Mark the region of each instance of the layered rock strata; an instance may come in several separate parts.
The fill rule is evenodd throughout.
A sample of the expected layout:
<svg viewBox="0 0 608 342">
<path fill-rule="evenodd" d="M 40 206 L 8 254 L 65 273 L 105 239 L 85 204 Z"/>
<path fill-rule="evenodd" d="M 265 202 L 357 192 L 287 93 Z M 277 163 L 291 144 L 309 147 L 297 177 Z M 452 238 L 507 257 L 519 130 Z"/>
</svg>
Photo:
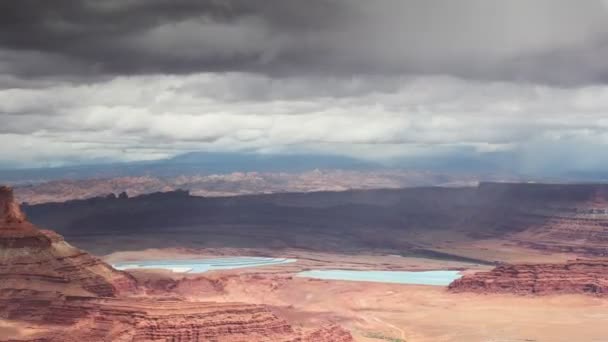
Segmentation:
<svg viewBox="0 0 608 342">
<path fill-rule="evenodd" d="M 580 259 L 557 264 L 531 264 L 501 265 L 488 272 L 480 272 L 465 276 L 449 284 L 449 290 L 453 292 L 502 293 L 529 295 L 570 294 L 586 294 L 602 296 L 608 295 L 608 260 L 584 260 Z"/>
<path fill-rule="evenodd" d="M 190 302 L 175 300 L 160 300 L 141 298 L 105 298 L 101 299 L 79 298 L 66 298 L 62 300 L 38 298 L 34 299 L 14 294 L 12 299 L 0 299 L 0 316 L 12 320 L 19 320 L 51 328 L 47 331 L 35 336 L 36 340 L 54 342 L 108 341 L 119 342 L 165 342 L 172 341 L 191 342 L 206 341 L 229 342 L 353 342 L 352 336 L 339 326 L 329 325 L 310 331 L 304 331 L 293 327 L 286 321 L 277 316 L 265 306 L 239 303 L 220 303 Z"/>
<path fill-rule="evenodd" d="M 64 295 L 105 297 L 113 297 L 122 292 L 130 292 L 135 290 L 136 286 L 135 279 L 126 273 L 115 270 L 97 258 L 68 244 L 60 235 L 50 231 L 40 230 L 26 220 L 25 216 L 14 201 L 11 189 L 4 187 L 0 187 L 0 291 L 34 290 L 39 292 L 60 293 Z"/>
<path fill-rule="evenodd" d="M 167 298 L 143 298 L 135 279 L 127 273 L 115 270 L 99 259 L 70 245 L 59 235 L 51 231 L 39 230 L 28 221 L 14 200 L 12 190 L 6 187 L 0 187 L 0 319 L 26 322 L 38 327 L 39 332 L 25 339 L 19 340 L 10 336 L 0 336 L 0 341 L 75 342 L 94 341 L 137 342 L 166 342 L 175 341 L 186 342 L 209 341 L 225 342 L 266 341 L 270 342 L 323 341 L 354 341 L 349 333 L 337 326 L 322 327 L 314 331 L 302 331 L 294 328 L 287 322 L 277 316 L 266 306 L 236 303 L 215 303 L 191 302 Z"/>
<path fill-rule="evenodd" d="M 43 335 L 49 341 L 109 341 L 122 342 L 169 341 L 297 341 L 301 333 L 293 329 L 286 321 L 279 318 L 264 306 L 235 303 L 210 303 L 177 301 L 173 300 L 163 301 L 142 298 L 100 299 L 93 300 L 81 298 L 71 298 L 63 302 L 39 300 L 35 303 L 24 298 L 14 298 L 10 309 L 3 308 L 11 320 L 19 319 L 32 323 L 56 326 Z"/>
</svg>

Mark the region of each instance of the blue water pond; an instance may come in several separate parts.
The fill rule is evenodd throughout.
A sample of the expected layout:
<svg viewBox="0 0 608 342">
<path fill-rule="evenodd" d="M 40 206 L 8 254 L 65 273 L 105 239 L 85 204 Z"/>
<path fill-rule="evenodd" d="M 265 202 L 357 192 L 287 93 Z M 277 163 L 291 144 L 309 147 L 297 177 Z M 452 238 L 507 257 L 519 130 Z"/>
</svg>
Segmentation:
<svg viewBox="0 0 608 342">
<path fill-rule="evenodd" d="M 364 271 L 342 270 L 311 270 L 298 273 L 297 276 L 302 277 L 306 277 L 329 280 L 343 280 L 354 281 L 377 282 L 425 285 L 437 285 L 446 286 L 461 276 L 459 271 L 416 271 L 412 272 L 406 271 Z"/>
<path fill-rule="evenodd" d="M 141 261 L 133 261 L 117 263 L 112 265 L 115 268 L 120 270 L 133 269 L 167 269 L 175 272 L 194 273 L 200 273 L 215 270 L 225 270 L 252 267 L 269 266 L 294 262 L 297 259 L 277 258 L 253 257 L 228 257 L 224 258 L 196 259 L 149 260 Z"/>
</svg>

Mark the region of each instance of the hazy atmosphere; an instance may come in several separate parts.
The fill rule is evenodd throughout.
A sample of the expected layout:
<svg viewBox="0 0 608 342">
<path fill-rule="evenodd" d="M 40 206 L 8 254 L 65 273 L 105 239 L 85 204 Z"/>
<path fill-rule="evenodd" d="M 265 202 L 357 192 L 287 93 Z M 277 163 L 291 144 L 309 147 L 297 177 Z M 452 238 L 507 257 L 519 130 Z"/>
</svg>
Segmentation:
<svg viewBox="0 0 608 342">
<path fill-rule="evenodd" d="M 83 163 L 164 158 L 188 151 L 337 154 L 402 165 L 418 159 L 504 163 L 521 172 L 605 170 L 608 165 L 608 17 L 608 1 L 441 1 L 277 0 L 259 1 L 215 0 L 22 1 L 0 2 L 0 168 L 48 166 Z"/>
<path fill-rule="evenodd" d="M 608 0 L 0 0 L 0 342 L 507 342 L 606 342 L 608 313 Z"/>
</svg>

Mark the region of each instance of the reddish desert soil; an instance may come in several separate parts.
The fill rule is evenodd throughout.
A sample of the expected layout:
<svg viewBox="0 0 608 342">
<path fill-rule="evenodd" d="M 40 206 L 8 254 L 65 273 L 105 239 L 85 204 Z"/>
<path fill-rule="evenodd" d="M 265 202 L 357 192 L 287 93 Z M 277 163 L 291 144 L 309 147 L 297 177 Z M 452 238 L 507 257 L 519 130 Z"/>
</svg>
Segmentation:
<svg viewBox="0 0 608 342">
<path fill-rule="evenodd" d="M 328 281 L 294 277 L 293 273 L 302 269 L 314 268 L 414 270 L 437 269 L 463 269 L 468 273 L 488 269 L 492 266 L 469 264 L 460 262 L 391 256 L 351 256 L 292 251 L 280 257 L 298 257 L 298 263 L 262 268 L 254 268 L 189 275 L 152 271 L 132 271 L 139 279 L 163 278 L 188 279 L 187 285 L 180 286 L 178 294 L 191 300 L 234 301 L 249 303 L 263 303 L 273 306 L 276 312 L 300 327 L 313 327 L 320 322 L 333 322 L 348 329 L 357 341 L 462 342 L 535 341 L 539 342 L 606 341 L 605 328 L 608 323 L 608 300 L 591 296 L 577 295 L 522 296 L 508 295 L 486 295 L 463 293 L 450 293 L 444 286 L 424 286 L 342 281 Z M 253 255 L 254 250 L 219 249 L 198 252 L 172 249 L 114 253 L 105 259 L 112 262 L 146 258 L 193 257 L 227 255 Z M 528 259 L 543 256 L 518 247 L 505 255 L 517 256 L 514 251 L 525 252 L 514 258 Z M 257 251 L 257 255 L 272 255 L 271 251 Z M 206 284 L 210 280 L 221 286 L 212 288 Z"/>
<path fill-rule="evenodd" d="M 9 337 L 14 339 L 23 340 L 28 340 L 28 337 L 34 336 L 41 331 L 44 331 L 44 329 L 39 329 L 27 323 L 19 321 L 11 321 L 0 318 L 0 338 L 5 338 Z"/>
<path fill-rule="evenodd" d="M 262 301 L 280 306 L 288 305 L 297 312 L 330 313 L 344 326 L 350 330 L 358 341 L 378 341 L 381 336 L 390 341 L 426 342 L 449 341 L 457 342 L 518 341 L 605 341 L 606 325 L 608 321 L 608 301 L 592 297 L 577 296 L 523 297 L 495 295 L 453 294 L 446 292 L 445 287 L 400 285 L 388 284 L 311 280 L 299 278 L 293 278 L 287 281 L 265 286 L 260 282 L 234 281 L 229 284 L 221 298 L 242 301 Z M 292 320 L 299 318 L 294 314 Z"/>
</svg>

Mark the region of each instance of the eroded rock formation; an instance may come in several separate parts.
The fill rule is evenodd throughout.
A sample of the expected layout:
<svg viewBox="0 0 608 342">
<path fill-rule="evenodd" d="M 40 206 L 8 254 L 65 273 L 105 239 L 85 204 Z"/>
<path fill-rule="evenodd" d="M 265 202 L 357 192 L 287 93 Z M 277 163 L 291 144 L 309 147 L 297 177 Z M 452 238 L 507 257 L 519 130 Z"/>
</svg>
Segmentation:
<svg viewBox="0 0 608 342">
<path fill-rule="evenodd" d="M 185 341 L 299 341 L 303 333 L 296 330 L 284 320 L 279 318 L 264 306 L 236 303 L 218 303 L 190 302 L 170 300 L 160 301 L 146 298 L 96 299 L 73 298 L 61 303 L 48 302 L 35 305 L 23 299 L 14 301 L 13 309 L 25 306 L 31 308 L 28 317 L 14 316 L 10 318 L 25 320 L 29 322 L 50 325 L 55 327 L 44 334 L 44 338 L 54 342 L 77 341 L 113 341 L 118 342 Z M 323 336 L 330 334 L 320 330 Z"/>
<path fill-rule="evenodd" d="M 7 223 L 17 223 L 15 224 L 21 223 L 25 221 L 25 215 L 21 211 L 17 203 L 15 202 L 13 194 L 12 189 L 5 186 L 0 186 L 0 222 Z"/>
<path fill-rule="evenodd" d="M 6 187 L 0 187 L 0 291 L 34 290 L 39 292 L 60 293 L 64 295 L 85 296 L 114 297 L 122 291 L 134 291 L 136 287 L 135 280 L 126 273 L 115 270 L 97 258 L 68 244 L 60 235 L 50 231 L 40 230 L 26 220 L 26 218 L 13 198 L 12 190 Z"/>
<path fill-rule="evenodd" d="M 304 337 L 303 342 L 348 342 L 353 340 L 351 335 L 339 326 L 335 325 L 329 325 L 319 329 L 308 334 Z"/>
<path fill-rule="evenodd" d="M 501 265 L 488 272 L 480 272 L 462 277 L 449 285 L 449 290 L 453 292 L 500 293 L 531 295 L 562 294 L 587 294 L 603 296 L 608 295 L 608 260 L 573 260 L 565 263 L 545 264 L 531 264 Z"/>
<path fill-rule="evenodd" d="M 60 235 L 50 231 L 40 230 L 28 222 L 13 198 L 12 189 L 0 186 L 0 319 L 24 321 L 37 327 L 37 333 L 21 341 L 67 342 L 102 341 L 128 342 L 175 341 L 185 342 L 208 341 L 242 342 L 249 341 L 352 341 L 350 334 L 339 327 L 334 326 L 322 327 L 315 331 L 303 331 L 295 328 L 275 314 L 266 306 L 236 303 L 216 303 L 190 302 L 174 298 L 145 298 L 139 290 L 135 279 L 127 273 L 115 270 L 99 259 L 68 244 Z M 20 341 L 10 336 L 0 336 L 0 341 Z"/>
</svg>

